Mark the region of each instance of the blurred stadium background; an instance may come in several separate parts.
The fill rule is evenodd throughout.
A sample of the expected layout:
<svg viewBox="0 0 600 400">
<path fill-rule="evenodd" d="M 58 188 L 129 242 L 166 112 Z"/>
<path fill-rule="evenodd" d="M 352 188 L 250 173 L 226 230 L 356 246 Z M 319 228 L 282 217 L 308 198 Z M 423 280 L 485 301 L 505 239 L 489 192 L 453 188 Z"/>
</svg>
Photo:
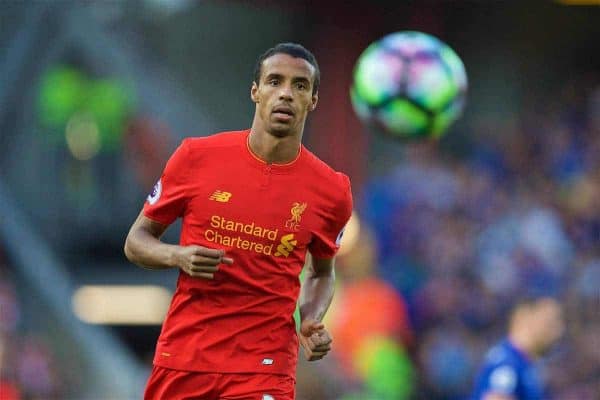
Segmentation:
<svg viewBox="0 0 600 400">
<path fill-rule="evenodd" d="M 334 353 L 320 364 L 299 363 L 297 399 L 464 399 L 484 350 L 503 335 L 508 309 L 522 296 L 536 294 L 558 295 L 566 308 L 568 333 L 543 364 L 544 373 L 556 398 L 571 400 L 597 399 L 600 391 L 600 8 L 597 1 L 434 2 L 133 0 L 129 1 L 1 1 L 0 6 L 0 395 L 1 399 L 139 399 L 149 372 L 154 345 L 175 282 L 176 272 L 148 272 L 127 263 L 121 251 L 125 235 L 168 157 L 183 137 L 249 127 L 253 110 L 248 94 L 256 56 L 279 41 L 297 41 L 314 51 L 323 72 L 319 106 L 308 122 L 304 143 L 332 166 L 351 175 L 357 209 L 338 260 L 338 292 L 326 321 L 334 336 Z M 466 65 L 470 85 L 465 115 L 440 142 L 402 144 L 368 133 L 353 114 L 348 95 L 355 59 L 370 42 L 399 30 L 417 30 L 436 35 L 456 50 Z M 166 234 L 169 241 L 177 241 L 177 225 Z"/>
</svg>

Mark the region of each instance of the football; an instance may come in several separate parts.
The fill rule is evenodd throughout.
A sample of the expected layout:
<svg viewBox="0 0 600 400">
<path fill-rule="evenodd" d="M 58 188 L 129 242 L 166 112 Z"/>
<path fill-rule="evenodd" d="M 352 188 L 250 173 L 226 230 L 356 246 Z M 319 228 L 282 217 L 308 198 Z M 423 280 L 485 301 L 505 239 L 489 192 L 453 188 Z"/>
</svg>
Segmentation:
<svg viewBox="0 0 600 400">
<path fill-rule="evenodd" d="M 441 137 L 451 124 L 459 118 L 464 108 L 467 89 L 467 76 L 463 63 L 455 51 L 438 39 L 428 34 L 414 31 L 391 33 L 366 48 L 356 62 L 353 74 L 353 82 L 350 92 L 353 108 L 360 119 L 366 124 L 397 138 L 408 138 Z"/>
</svg>

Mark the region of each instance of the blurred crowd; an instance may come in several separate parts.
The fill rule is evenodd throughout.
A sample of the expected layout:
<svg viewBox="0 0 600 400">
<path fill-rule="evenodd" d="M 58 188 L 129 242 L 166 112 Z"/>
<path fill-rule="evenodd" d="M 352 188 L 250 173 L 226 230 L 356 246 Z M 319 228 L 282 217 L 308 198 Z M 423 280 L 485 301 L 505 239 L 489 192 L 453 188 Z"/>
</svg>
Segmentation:
<svg viewBox="0 0 600 400">
<path fill-rule="evenodd" d="M 554 399 L 579 400 L 596 399 L 600 391 L 600 147 L 600 86 L 586 78 L 567 84 L 550 100 L 529 99 L 513 120 L 498 121 L 485 118 L 471 126 L 465 151 L 459 155 L 437 143 L 410 143 L 397 146 L 402 160 L 397 166 L 367 183 L 357 207 L 364 225 L 357 246 L 339 261 L 341 284 L 331 318 L 339 361 L 355 373 L 338 377 L 344 388 L 330 398 L 395 399 L 466 399 L 472 389 L 474 376 L 487 349 L 506 334 L 506 317 L 514 304 L 525 297 L 551 295 L 562 301 L 568 331 L 557 347 L 538 362 Z M 351 382 L 358 383 L 354 397 L 342 396 Z M 395 380 L 383 383 L 390 368 L 396 368 Z M 374 357 L 373 339 L 386 351 Z M 386 366 L 377 366 L 372 358 L 379 358 Z M 348 335 L 360 336 L 349 341 Z"/>
<path fill-rule="evenodd" d="M 27 320 L 32 318 L 33 314 L 24 310 L 19 295 L 26 295 L 22 292 L 17 294 L 14 277 L 0 250 L 0 400 L 18 400 L 25 399 L 30 400 L 55 399 L 62 398 L 65 383 L 63 374 L 64 370 L 56 359 L 47 328 L 39 329 L 30 325 Z"/>
</svg>

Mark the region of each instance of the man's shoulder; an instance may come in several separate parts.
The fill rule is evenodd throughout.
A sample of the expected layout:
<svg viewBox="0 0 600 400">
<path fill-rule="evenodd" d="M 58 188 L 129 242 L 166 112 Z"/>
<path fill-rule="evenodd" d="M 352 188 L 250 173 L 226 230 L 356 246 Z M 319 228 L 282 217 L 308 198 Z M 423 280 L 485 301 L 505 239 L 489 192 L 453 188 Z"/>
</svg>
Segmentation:
<svg viewBox="0 0 600 400">
<path fill-rule="evenodd" d="M 188 147 L 191 150 L 195 150 L 210 149 L 226 147 L 237 146 L 241 143 L 243 143 L 244 138 L 247 131 L 225 131 L 203 136 L 198 136 L 188 137 L 183 140 L 184 145 Z"/>
<path fill-rule="evenodd" d="M 341 190 L 339 189 L 346 190 L 350 188 L 350 181 L 347 175 L 342 172 L 337 171 L 305 147 L 302 149 L 305 153 L 308 164 L 315 179 L 321 182 L 327 182 L 327 184 L 334 185 L 332 189 Z"/>
<path fill-rule="evenodd" d="M 490 348 L 486 354 L 480 370 L 478 381 L 473 399 L 482 399 L 484 394 L 490 392 L 513 396 L 518 387 L 519 377 L 521 372 L 517 360 L 509 347 L 504 340 L 497 343 Z"/>
<path fill-rule="evenodd" d="M 510 344 L 506 341 L 501 341 L 493 346 L 487 353 L 485 358 L 485 362 L 488 367 L 509 366 L 516 368 L 520 368 L 523 361 L 520 356 Z"/>
</svg>

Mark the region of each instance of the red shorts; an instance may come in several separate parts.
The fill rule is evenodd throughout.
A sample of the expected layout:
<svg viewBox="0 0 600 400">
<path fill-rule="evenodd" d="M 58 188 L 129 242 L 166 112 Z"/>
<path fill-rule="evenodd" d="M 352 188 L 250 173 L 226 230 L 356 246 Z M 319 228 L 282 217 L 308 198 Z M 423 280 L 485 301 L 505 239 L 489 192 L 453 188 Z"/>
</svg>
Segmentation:
<svg viewBox="0 0 600 400">
<path fill-rule="evenodd" d="M 282 375 L 255 373 L 257 374 L 206 373 L 175 370 L 158 366 L 154 366 L 148 381 L 144 395 L 144 400 L 295 400 L 295 380 L 291 377 Z"/>
</svg>

